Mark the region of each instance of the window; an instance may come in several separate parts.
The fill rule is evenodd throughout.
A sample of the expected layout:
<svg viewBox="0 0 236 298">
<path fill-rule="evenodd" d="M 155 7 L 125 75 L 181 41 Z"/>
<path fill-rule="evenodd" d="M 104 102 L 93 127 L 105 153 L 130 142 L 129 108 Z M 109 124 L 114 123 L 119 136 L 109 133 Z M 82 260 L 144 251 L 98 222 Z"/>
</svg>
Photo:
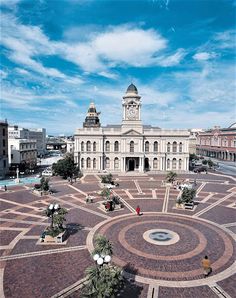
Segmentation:
<svg viewBox="0 0 236 298">
<path fill-rule="evenodd" d="M 179 145 L 179 152 L 182 153 L 183 148 L 183 144 L 181 142 Z"/>
<path fill-rule="evenodd" d="M 91 160 L 88 156 L 87 161 L 87 167 L 88 169 L 91 168 Z"/>
<path fill-rule="evenodd" d="M 170 153 L 170 142 L 168 142 L 167 145 L 167 152 Z"/>
<path fill-rule="evenodd" d="M 177 142 L 173 142 L 172 152 L 175 153 L 177 152 Z"/>
<path fill-rule="evenodd" d="M 11 159 L 13 159 L 13 154 L 11 154 Z"/>
<path fill-rule="evenodd" d="M 84 158 L 82 158 L 81 161 L 81 168 L 84 168 Z"/>
<path fill-rule="evenodd" d="M 3 128 L 3 136 L 5 136 L 5 128 Z"/>
<path fill-rule="evenodd" d="M 117 152 L 119 151 L 119 142 L 117 141 L 115 141 L 114 146 L 114 151 Z"/>
<path fill-rule="evenodd" d="M 106 152 L 110 152 L 110 142 L 108 141 L 106 141 L 105 146 L 105 150 Z"/>
<path fill-rule="evenodd" d="M 96 142 L 94 142 L 93 145 L 93 150 L 95 153 L 96 149 Z"/>
<path fill-rule="evenodd" d="M 115 170 L 119 169 L 119 159 L 116 157 L 114 160 L 114 168 Z"/>
<path fill-rule="evenodd" d="M 145 143 L 145 152 L 149 152 L 149 142 L 147 140 Z"/>
<path fill-rule="evenodd" d="M 134 141 L 131 141 L 130 144 L 130 151 L 131 153 L 134 152 Z"/>
<path fill-rule="evenodd" d="M 156 169 L 158 168 L 158 162 L 157 158 L 154 158 L 153 163 L 153 168 Z"/>
<path fill-rule="evenodd" d="M 81 152 L 84 152 L 84 142 L 81 142 Z"/>
<path fill-rule="evenodd" d="M 167 169 L 170 169 L 170 159 L 167 159 Z"/>
<path fill-rule="evenodd" d="M 94 158 L 93 161 L 93 169 L 96 169 L 96 158 Z"/>
<path fill-rule="evenodd" d="M 156 140 L 154 143 L 153 151 L 156 152 L 158 151 L 158 142 Z"/>
<path fill-rule="evenodd" d="M 6 160 L 4 160 L 3 163 L 3 167 L 6 168 Z"/>
<path fill-rule="evenodd" d="M 172 161 L 172 170 L 176 170 L 176 165 L 177 165 L 175 157 Z"/>
<path fill-rule="evenodd" d="M 5 139 L 3 139 L 3 147 L 5 147 Z"/>
<path fill-rule="evenodd" d="M 91 143 L 92 142 L 88 141 L 87 140 L 86 151 L 90 152 L 91 150 Z"/>
<path fill-rule="evenodd" d="M 7 155 L 6 154 L 5 150 L 3 150 L 3 156 Z"/>
<path fill-rule="evenodd" d="M 108 169 L 110 168 L 110 159 L 108 158 L 106 158 L 105 163 L 105 168 Z"/>
<path fill-rule="evenodd" d="M 179 159 L 179 170 L 183 169 L 182 168 L 182 161 L 183 160 Z"/>
</svg>

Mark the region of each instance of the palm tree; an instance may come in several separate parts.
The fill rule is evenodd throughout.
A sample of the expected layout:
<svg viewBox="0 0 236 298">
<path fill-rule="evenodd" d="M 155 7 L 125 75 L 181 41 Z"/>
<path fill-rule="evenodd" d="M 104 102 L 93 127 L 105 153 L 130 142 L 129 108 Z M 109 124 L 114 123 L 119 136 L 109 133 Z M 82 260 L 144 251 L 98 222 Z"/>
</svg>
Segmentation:
<svg viewBox="0 0 236 298">
<path fill-rule="evenodd" d="M 112 256 L 113 254 L 113 250 L 112 245 L 108 239 L 105 236 L 101 235 L 97 235 L 95 239 L 95 248 L 92 254 L 93 255 L 97 254 L 104 255 L 108 255 Z"/>
<path fill-rule="evenodd" d="M 176 173 L 172 171 L 168 172 L 168 173 L 166 177 L 167 182 L 172 183 L 173 183 L 177 176 L 177 173 Z"/>
</svg>

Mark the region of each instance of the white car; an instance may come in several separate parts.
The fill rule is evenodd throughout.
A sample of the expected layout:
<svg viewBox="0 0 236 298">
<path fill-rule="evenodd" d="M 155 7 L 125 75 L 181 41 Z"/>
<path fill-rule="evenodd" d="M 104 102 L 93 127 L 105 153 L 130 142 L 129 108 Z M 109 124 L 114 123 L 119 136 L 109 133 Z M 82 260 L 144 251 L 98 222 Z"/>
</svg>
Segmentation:
<svg viewBox="0 0 236 298">
<path fill-rule="evenodd" d="M 53 175 L 52 171 L 48 170 L 44 170 L 42 173 L 42 176 L 52 176 Z"/>
</svg>

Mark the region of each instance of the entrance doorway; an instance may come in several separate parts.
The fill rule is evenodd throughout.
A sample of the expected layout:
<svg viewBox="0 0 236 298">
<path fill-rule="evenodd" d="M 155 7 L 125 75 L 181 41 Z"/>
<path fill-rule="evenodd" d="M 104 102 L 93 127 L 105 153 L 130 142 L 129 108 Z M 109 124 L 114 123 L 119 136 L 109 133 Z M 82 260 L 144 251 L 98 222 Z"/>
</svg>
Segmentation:
<svg viewBox="0 0 236 298">
<path fill-rule="evenodd" d="M 135 163 L 134 159 L 130 159 L 129 162 L 129 169 L 127 170 L 131 171 L 134 171 L 135 167 Z"/>
<path fill-rule="evenodd" d="M 150 169 L 149 160 L 150 159 L 146 158 L 145 157 L 144 166 L 145 171 L 149 171 Z"/>
</svg>

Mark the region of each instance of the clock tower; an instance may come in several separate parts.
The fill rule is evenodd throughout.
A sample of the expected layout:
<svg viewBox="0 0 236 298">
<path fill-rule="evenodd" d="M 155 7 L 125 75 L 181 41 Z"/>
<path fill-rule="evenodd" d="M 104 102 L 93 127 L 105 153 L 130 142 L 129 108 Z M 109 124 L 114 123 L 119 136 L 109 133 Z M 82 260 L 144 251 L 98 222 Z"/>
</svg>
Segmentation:
<svg viewBox="0 0 236 298">
<path fill-rule="evenodd" d="M 142 125 L 141 120 L 141 98 L 138 94 L 138 90 L 134 84 L 130 84 L 127 89 L 126 93 L 123 97 L 122 105 L 123 107 L 123 114 L 122 127 L 125 128 L 141 130 L 140 129 Z"/>
</svg>

